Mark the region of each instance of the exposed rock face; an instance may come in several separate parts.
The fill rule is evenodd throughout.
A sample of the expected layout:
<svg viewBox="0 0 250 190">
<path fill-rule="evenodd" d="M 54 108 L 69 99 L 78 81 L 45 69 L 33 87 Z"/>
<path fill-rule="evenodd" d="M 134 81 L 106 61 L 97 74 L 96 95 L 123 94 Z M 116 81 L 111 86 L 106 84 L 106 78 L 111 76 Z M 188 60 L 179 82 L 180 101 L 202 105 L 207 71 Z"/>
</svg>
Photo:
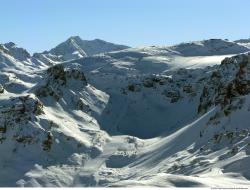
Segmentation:
<svg viewBox="0 0 250 190">
<path fill-rule="evenodd" d="M 181 69 L 168 74 L 172 75 L 173 76 L 159 75 L 153 75 L 142 77 L 137 83 L 131 84 L 127 86 L 127 91 L 122 88 L 122 92 L 125 94 L 129 94 L 126 92 L 128 91 L 133 92 L 139 92 L 142 88 L 149 89 L 158 89 L 160 90 L 162 95 L 166 97 L 170 102 L 171 103 L 175 103 L 184 98 L 185 97 L 193 97 L 200 93 L 199 92 L 199 87 L 203 85 L 196 81 L 198 77 L 199 76 L 196 76 L 195 70 L 194 70 Z"/>
<path fill-rule="evenodd" d="M 29 129 L 29 125 L 37 120 L 36 116 L 43 114 L 43 104 L 37 99 L 28 95 L 26 96 L 21 96 L 17 97 L 4 101 L 1 102 L 0 115 L 0 141 L 6 140 L 7 136 L 10 137 L 11 135 L 8 136 L 6 133 L 12 134 L 13 138 L 14 139 L 19 143 L 30 144 L 34 142 L 36 137 L 30 130 L 31 133 L 26 133 Z"/>
<path fill-rule="evenodd" d="M 2 85 L 0 83 L 0 94 L 3 93 L 4 93 L 4 89 Z"/>
<path fill-rule="evenodd" d="M 178 90 L 174 91 L 169 91 L 165 90 L 163 93 L 165 96 L 171 99 L 170 102 L 173 103 L 177 102 L 177 101 L 181 98 L 180 93 Z"/>
<path fill-rule="evenodd" d="M 154 75 L 149 77 L 148 78 L 147 76 L 143 82 L 143 84 L 144 86 L 149 88 L 151 87 L 155 87 L 156 84 L 162 85 L 166 84 L 169 80 L 172 80 L 168 77 L 161 76 L 159 75 L 160 76 Z"/>
<path fill-rule="evenodd" d="M 47 137 L 47 139 L 43 141 L 43 145 L 42 143 L 43 147 L 43 150 L 46 151 L 50 151 L 53 143 L 53 136 L 51 132 L 48 132 Z"/>
<path fill-rule="evenodd" d="M 36 90 L 36 95 L 40 97 L 44 97 L 51 96 L 57 101 L 63 96 L 63 86 L 66 86 L 68 81 L 71 80 L 71 79 L 80 81 L 83 86 L 87 85 L 87 83 L 86 79 L 84 75 L 80 70 L 74 69 L 65 69 L 63 65 L 61 64 L 57 64 L 57 65 L 50 67 L 47 71 L 47 78 L 44 86 L 41 87 Z"/>
<path fill-rule="evenodd" d="M 250 53 L 244 54 L 239 55 L 223 60 L 221 65 L 218 71 L 212 73 L 212 74 L 207 80 L 204 86 L 200 100 L 200 104 L 198 110 L 199 113 L 203 113 L 207 111 L 207 109 L 213 105 L 219 105 L 223 108 L 228 107 L 234 101 L 239 100 L 240 96 L 246 95 L 250 93 Z"/>
<path fill-rule="evenodd" d="M 9 103 L 3 104 L 0 110 L 0 117 L 1 121 L 0 124 L 0 128 L 4 128 L 10 127 L 17 123 L 23 124 L 29 121 L 34 120 L 36 115 L 39 115 L 43 113 L 43 104 L 37 99 L 33 98 L 28 95 L 26 96 L 22 96 L 15 98 L 9 100 Z"/>
<path fill-rule="evenodd" d="M 81 98 L 77 97 L 73 99 L 73 103 L 75 103 L 75 106 L 77 110 L 81 110 L 85 112 L 87 112 L 91 111 L 91 110 L 88 104 L 84 102 Z"/>
</svg>

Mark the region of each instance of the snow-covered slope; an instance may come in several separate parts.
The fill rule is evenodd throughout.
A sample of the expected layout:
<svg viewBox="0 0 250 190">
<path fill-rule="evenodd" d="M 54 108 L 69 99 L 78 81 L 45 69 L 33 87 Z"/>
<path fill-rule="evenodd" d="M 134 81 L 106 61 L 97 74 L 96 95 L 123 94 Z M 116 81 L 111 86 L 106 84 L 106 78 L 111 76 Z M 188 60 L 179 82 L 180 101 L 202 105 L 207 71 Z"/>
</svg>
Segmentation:
<svg viewBox="0 0 250 190">
<path fill-rule="evenodd" d="M 250 48 L 250 38 L 248 39 L 244 39 L 236 40 L 235 42 L 240 45 L 244 46 L 248 48 Z"/>
<path fill-rule="evenodd" d="M 25 49 L 17 47 L 14 43 L 10 42 L 10 43 L 0 45 L 0 83 L 8 92 L 17 93 L 21 93 L 31 88 L 35 83 L 39 82 L 41 69 L 45 68 L 48 66 L 46 64 L 35 59 L 30 56 L 30 55 Z"/>
<path fill-rule="evenodd" d="M 96 54 L 103 53 L 120 50 L 128 48 L 128 46 L 120 45 L 111 43 L 98 39 L 87 41 L 89 40 L 83 40 L 78 36 L 73 36 L 49 51 L 46 51 L 42 53 L 37 53 L 33 55 L 36 57 L 44 60 L 51 61 L 65 61 L 84 57 L 89 56 Z"/>
<path fill-rule="evenodd" d="M 13 75 L 12 86 L 1 78 L 0 93 L 0 153 L 0 186 L 103 186 L 122 187 L 126 186 L 197 187 L 250 187 L 250 169 L 248 165 L 250 157 L 249 119 L 248 115 L 250 102 L 250 53 L 233 56 L 228 54 L 235 54 L 239 51 L 245 52 L 246 49 L 234 44 L 234 51 L 221 50 L 213 56 L 210 49 L 218 45 L 211 45 L 213 40 L 208 43 L 208 47 L 198 53 L 190 54 L 184 54 L 183 48 L 171 47 L 152 47 L 134 48 L 86 57 L 61 63 L 51 66 L 46 61 L 38 60 L 34 56 L 28 61 L 21 61 L 16 59 L 8 53 L 1 51 L 1 76 L 8 76 Z M 20 88 L 19 83 L 26 87 Z"/>
<path fill-rule="evenodd" d="M 193 42 L 187 43 L 183 43 L 176 46 L 171 47 L 171 49 L 180 52 L 182 55 L 187 56 L 199 56 L 218 55 L 224 55 L 241 53 L 249 51 L 249 48 L 242 46 L 234 42 L 231 42 L 227 40 L 215 39 L 209 39 L 211 40 L 206 40 Z"/>
<path fill-rule="evenodd" d="M 16 59 L 20 61 L 26 61 L 31 58 L 31 56 L 25 49 L 17 47 L 15 43 L 11 42 L 3 44 L 0 44 L 0 50 L 5 53 L 12 56 Z"/>
</svg>

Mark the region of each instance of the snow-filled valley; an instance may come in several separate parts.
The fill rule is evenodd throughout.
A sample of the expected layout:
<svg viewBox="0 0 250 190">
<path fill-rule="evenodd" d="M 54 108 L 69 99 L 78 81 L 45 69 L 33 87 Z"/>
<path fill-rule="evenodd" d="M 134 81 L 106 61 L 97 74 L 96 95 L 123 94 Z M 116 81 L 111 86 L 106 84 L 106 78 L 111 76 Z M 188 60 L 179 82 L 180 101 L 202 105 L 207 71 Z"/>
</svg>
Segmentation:
<svg viewBox="0 0 250 190">
<path fill-rule="evenodd" d="M 250 187 L 250 182 L 250 65 L 250 57 L 248 41 L 241 40 L 233 42 L 227 40 L 215 39 L 180 44 L 173 46 L 153 46 L 132 48 L 99 40 L 85 41 L 76 36 L 70 38 L 49 51 L 30 55 L 25 49 L 17 47 L 13 42 L 0 45 L 0 186 L 43 187 L 132 187 L 139 186 L 180 187 Z"/>
</svg>

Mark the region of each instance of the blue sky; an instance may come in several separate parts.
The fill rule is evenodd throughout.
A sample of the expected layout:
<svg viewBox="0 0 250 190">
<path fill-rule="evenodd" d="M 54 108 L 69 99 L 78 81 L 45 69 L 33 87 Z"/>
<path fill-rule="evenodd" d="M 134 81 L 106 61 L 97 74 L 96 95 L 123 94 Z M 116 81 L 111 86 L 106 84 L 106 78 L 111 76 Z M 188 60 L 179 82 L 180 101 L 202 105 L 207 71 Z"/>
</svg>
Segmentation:
<svg viewBox="0 0 250 190">
<path fill-rule="evenodd" d="M 0 43 L 12 41 L 32 52 L 39 52 L 53 47 L 71 36 L 78 35 L 83 39 L 92 39 L 99 38 L 107 41 L 124 44 L 132 46 L 151 45 L 165 45 L 179 43 L 179 42 L 212 38 L 227 38 L 232 40 L 250 37 L 250 14 L 249 10 L 250 4 L 250 0 L 1 0 L 0 7 L 1 20 L 0 39 Z"/>
</svg>

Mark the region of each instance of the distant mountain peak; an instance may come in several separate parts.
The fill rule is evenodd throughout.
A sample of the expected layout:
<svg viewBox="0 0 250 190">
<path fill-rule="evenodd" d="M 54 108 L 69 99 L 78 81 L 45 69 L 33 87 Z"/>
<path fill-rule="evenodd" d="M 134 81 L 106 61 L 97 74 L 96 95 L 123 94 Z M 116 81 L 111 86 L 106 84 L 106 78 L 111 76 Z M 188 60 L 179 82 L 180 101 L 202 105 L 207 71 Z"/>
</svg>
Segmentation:
<svg viewBox="0 0 250 190">
<path fill-rule="evenodd" d="M 183 43 L 170 47 L 171 49 L 181 53 L 182 55 L 189 56 L 194 56 L 219 55 L 225 55 L 242 53 L 250 51 L 248 50 L 250 49 L 240 44 L 226 40 L 220 39 L 207 39 L 209 40 L 195 41 L 184 43 Z"/>
<path fill-rule="evenodd" d="M 233 42 L 240 43 L 250 43 L 250 36 L 249 38 L 236 40 Z"/>
<path fill-rule="evenodd" d="M 82 40 L 80 36 L 73 36 L 69 37 L 69 39 L 80 40 Z"/>
<path fill-rule="evenodd" d="M 65 42 L 79 42 L 83 40 L 78 36 L 72 36 L 68 38 Z"/>
<path fill-rule="evenodd" d="M 13 48 L 17 46 L 16 45 L 14 42 L 7 42 L 9 43 L 5 43 L 4 46 L 9 49 L 9 48 Z"/>
<path fill-rule="evenodd" d="M 23 48 L 17 47 L 15 43 L 13 42 L 7 42 L 9 43 L 1 44 L 0 49 L 1 49 L 6 53 L 10 55 L 16 59 L 20 61 L 24 61 L 28 59 L 29 58 L 31 58 L 31 56 L 27 50 Z"/>
<path fill-rule="evenodd" d="M 240 45 L 244 46 L 248 48 L 250 48 L 250 38 L 246 39 L 242 39 L 234 41 L 236 43 Z"/>
<path fill-rule="evenodd" d="M 41 54 L 45 55 L 45 56 L 50 54 L 51 55 L 58 56 L 62 61 L 66 61 L 80 58 L 90 56 L 101 53 L 105 53 L 108 52 L 121 50 L 129 48 L 128 46 L 120 45 L 111 43 L 100 39 L 88 40 L 82 40 L 81 37 L 77 36 L 71 36 L 65 41 L 61 43 L 54 48 L 49 51 L 46 51 Z"/>
</svg>

